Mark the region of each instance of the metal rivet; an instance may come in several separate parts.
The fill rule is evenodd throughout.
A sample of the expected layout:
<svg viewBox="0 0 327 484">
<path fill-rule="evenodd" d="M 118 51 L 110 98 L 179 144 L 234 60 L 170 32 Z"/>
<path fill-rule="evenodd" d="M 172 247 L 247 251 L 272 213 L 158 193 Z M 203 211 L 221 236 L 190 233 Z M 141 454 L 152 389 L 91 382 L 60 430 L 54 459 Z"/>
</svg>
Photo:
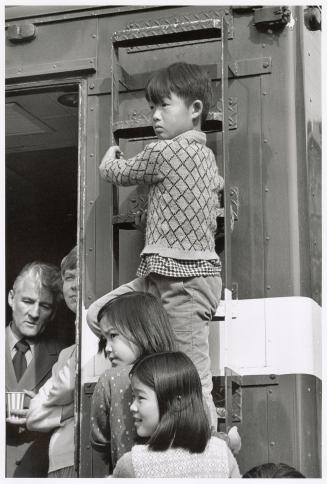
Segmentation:
<svg viewBox="0 0 327 484">
<path fill-rule="evenodd" d="M 267 45 L 263 43 L 262 46 L 262 48 L 265 48 L 266 46 Z"/>
<path fill-rule="evenodd" d="M 88 298 L 90 301 L 92 298 L 92 296 L 89 295 Z"/>
<path fill-rule="evenodd" d="M 92 153 L 91 152 L 90 157 L 94 157 L 94 154 Z"/>
<path fill-rule="evenodd" d="M 270 446 L 275 446 L 275 442 L 273 441 L 271 441 L 270 444 Z"/>
<path fill-rule="evenodd" d="M 269 286 L 268 284 L 266 287 L 267 290 L 270 290 L 271 288 L 270 284 Z"/>
<path fill-rule="evenodd" d="M 57 67 L 55 63 L 52 67 L 55 69 Z"/>
<path fill-rule="evenodd" d="M 270 237 L 268 236 L 265 237 L 266 240 L 270 240 Z"/>
<path fill-rule="evenodd" d="M 95 85 L 94 84 L 90 84 L 89 89 L 94 89 Z"/>
<path fill-rule="evenodd" d="M 93 248 L 89 248 L 89 251 L 92 252 L 93 250 Z"/>
<path fill-rule="evenodd" d="M 263 91 L 263 93 L 262 93 L 264 96 L 267 95 L 267 91 Z"/>
<path fill-rule="evenodd" d="M 272 394 L 272 389 L 270 389 L 268 390 L 269 394 Z"/>
<path fill-rule="evenodd" d="M 265 144 L 266 143 L 268 142 L 268 139 L 265 139 L 263 140 Z"/>
<path fill-rule="evenodd" d="M 269 190 L 269 188 L 267 187 L 265 187 L 265 192 L 268 192 Z"/>
<path fill-rule="evenodd" d="M 267 61 L 266 60 L 263 64 L 263 68 L 268 68 L 269 66 L 269 62 Z"/>
<path fill-rule="evenodd" d="M 96 38 L 96 34 L 92 34 L 92 38 Z"/>
</svg>

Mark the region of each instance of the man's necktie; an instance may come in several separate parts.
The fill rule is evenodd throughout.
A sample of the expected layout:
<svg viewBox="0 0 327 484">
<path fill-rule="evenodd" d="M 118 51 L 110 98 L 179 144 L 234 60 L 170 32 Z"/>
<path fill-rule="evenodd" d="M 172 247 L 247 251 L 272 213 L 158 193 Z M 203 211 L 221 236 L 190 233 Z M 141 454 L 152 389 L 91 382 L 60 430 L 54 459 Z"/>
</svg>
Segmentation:
<svg viewBox="0 0 327 484">
<path fill-rule="evenodd" d="M 23 339 L 16 343 L 15 347 L 17 351 L 16 352 L 13 359 L 13 364 L 16 375 L 17 381 L 19 381 L 24 373 L 27 367 L 27 363 L 25 354 L 30 348 L 29 344 Z"/>
</svg>

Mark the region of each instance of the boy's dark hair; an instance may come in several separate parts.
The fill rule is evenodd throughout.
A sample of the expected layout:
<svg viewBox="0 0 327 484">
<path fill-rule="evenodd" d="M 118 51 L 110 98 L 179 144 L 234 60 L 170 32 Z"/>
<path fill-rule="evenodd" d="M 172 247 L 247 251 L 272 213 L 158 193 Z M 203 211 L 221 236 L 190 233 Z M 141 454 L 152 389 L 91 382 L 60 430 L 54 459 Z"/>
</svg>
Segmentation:
<svg viewBox="0 0 327 484">
<path fill-rule="evenodd" d="M 187 106 L 197 99 L 201 100 L 203 104 L 202 118 L 201 116 L 202 123 L 206 120 L 212 100 L 212 95 L 211 82 L 201 67 L 196 64 L 190 64 L 183 62 L 176 62 L 167 67 L 155 72 L 148 81 L 145 90 L 145 95 L 146 99 L 149 103 L 158 104 L 162 102 L 164 98 L 169 97 L 172 92 L 184 100 Z"/>
<path fill-rule="evenodd" d="M 97 317 L 99 324 L 103 317 L 106 317 L 112 326 L 127 339 L 136 345 L 142 356 L 156 352 L 170 351 L 175 349 L 175 340 L 168 316 L 160 300 L 152 294 L 138 291 L 123 294 L 107 302 L 100 310 Z M 99 343 L 99 351 L 102 351 L 107 344 L 102 336 Z"/>
<path fill-rule="evenodd" d="M 252 468 L 243 475 L 243 478 L 305 478 L 305 476 L 294 468 L 286 464 L 282 463 L 277 464 L 273 463 L 266 463 Z"/>
<path fill-rule="evenodd" d="M 63 277 L 65 273 L 66 270 L 76 270 L 77 266 L 77 246 L 76 246 L 62 259 L 61 264 L 61 276 Z"/>
<path fill-rule="evenodd" d="M 144 384 L 153 389 L 156 394 L 159 410 L 159 424 L 147 443 L 152 450 L 157 451 L 180 447 L 194 453 L 200 453 L 204 451 L 210 436 L 210 427 L 203 403 L 202 388 L 200 378 L 194 365 L 187 355 L 181 352 L 164 352 L 150 355 L 139 359 L 134 365 L 130 373 L 132 380 L 135 376 Z"/>
</svg>

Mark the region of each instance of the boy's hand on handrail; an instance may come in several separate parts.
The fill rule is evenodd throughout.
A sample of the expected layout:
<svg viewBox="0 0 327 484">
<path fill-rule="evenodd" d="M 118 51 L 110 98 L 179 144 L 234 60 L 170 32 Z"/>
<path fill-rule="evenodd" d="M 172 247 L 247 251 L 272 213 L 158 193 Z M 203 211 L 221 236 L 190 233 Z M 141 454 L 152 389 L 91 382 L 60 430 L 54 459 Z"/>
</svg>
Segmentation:
<svg viewBox="0 0 327 484">
<path fill-rule="evenodd" d="M 106 163 L 120 158 L 123 154 L 123 153 L 117 145 L 112 145 L 114 146 L 109 147 L 103 158 L 99 167 L 100 171 L 104 171 L 106 167 Z"/>
<path fill-rule="evenodd" d="M 145 231 L 146 226 L 147 214 L 147 209 L 143 210 L 136 211 L 134 223 L 136 229 L 141 231 Z"/>
</svg>

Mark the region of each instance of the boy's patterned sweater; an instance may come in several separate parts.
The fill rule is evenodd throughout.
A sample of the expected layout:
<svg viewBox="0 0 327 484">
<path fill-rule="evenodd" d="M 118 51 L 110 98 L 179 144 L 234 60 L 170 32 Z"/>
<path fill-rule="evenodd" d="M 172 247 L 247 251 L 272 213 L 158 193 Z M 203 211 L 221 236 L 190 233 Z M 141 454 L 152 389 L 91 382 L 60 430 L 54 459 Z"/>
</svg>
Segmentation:
<svg viewBox="0 0 327 484">
<path fill-rule="evenodd" d="M 161 140 L 148 144 L 144 150 L 134 157 L 127 160 L 122 158 L 116 159 L 107 159 L 102 175 L 106 180 L 118 185 L 126 186 L 140 184 L 149 184 L 148 207 L 145 246 L 141 255 L 158 254 L 163 257 L 186 260 L 211 260 L 218 259 L 215 249 L 215 240 L 217 209 L 219 208 L 218 193 L 223 187 L 223 179 L 219 176 L 214 154 L 206 145 L 206 134 L 200 131 L 190 130 L 170 140 Z"/>
</svg>

